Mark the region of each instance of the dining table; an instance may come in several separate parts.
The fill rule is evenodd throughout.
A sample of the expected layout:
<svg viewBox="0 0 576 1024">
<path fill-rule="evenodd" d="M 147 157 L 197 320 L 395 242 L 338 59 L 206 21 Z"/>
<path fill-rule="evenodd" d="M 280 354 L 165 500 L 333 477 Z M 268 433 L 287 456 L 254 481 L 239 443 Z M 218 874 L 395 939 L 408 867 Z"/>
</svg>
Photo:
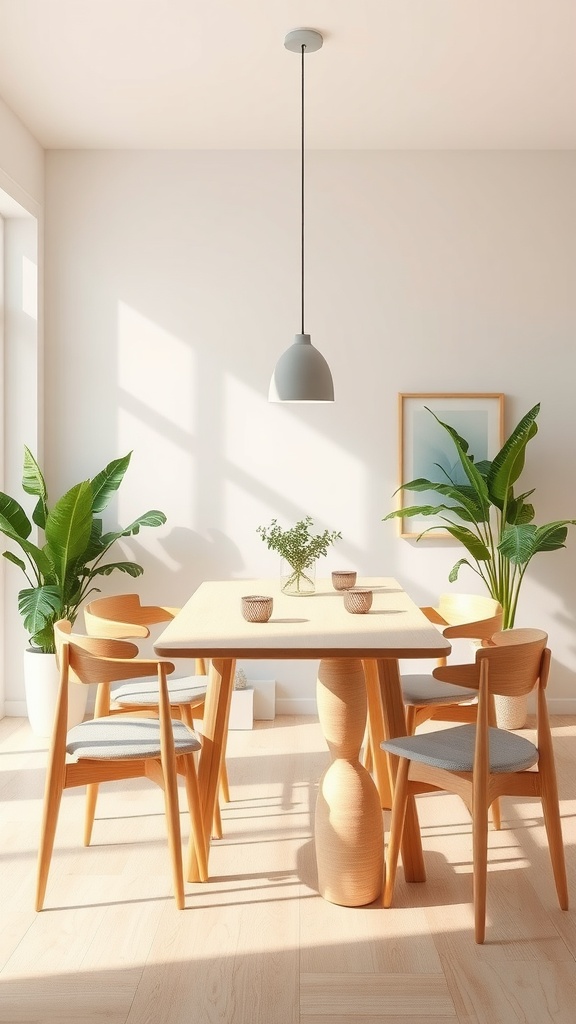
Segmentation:
<svg viewBox="0 0 576 1024">
<path fill-rule="evenodd" d="M 209 660 L 209 679 L 202 725 L 202 743 L 198 771 L 205 835 L 210 835 L 225 749 L 236 660 L 319 660 L 316 695 L 320 725 L 331 756 L 318 785 L 314 829 L 319 894 L 329 901 L 344 906 L 364 906 L 379 898 L 383 887 L 384 863 L 383 808 L 390 808 L 398 760 L 382 752 L 381 741 L 407 733 L 399 670 L 400 659 L 440 659 L 450 653 L 450 643 L 426 617 L 396 580 L 388 577 L 362 577 L 356 585 L 372 590 L 372 604 L 368 612 L 357 614 L 347 611 L 343 592 L 335 590 L 330 580 L 317 580 L 314 594 L 294 596 L 283 593 L 279 581 L 270 578 L 203 581 L 153 644 L 156 654 L 166 659 L 204 658 Z M 402 863 L 407 881 L 422 881 L 426 878 L 415 801 L 411 799 L 407 811 L 402 849 Z M 272 614 L 267 621 L 247 621 L 242 615 L 242 596 L 265 595 L 273 598 Z M 370 774 L 359 759 L 365 735 L 369 736 L 373 760 Z M 198 880 L 197 868 L 192 857 L 189 881 Z"/>
</svg>

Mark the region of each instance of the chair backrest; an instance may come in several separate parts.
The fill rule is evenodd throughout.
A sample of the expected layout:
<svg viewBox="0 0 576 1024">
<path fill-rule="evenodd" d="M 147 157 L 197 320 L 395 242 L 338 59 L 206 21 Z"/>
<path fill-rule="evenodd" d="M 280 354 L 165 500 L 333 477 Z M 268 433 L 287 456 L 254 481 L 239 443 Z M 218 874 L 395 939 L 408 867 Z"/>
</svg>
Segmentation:
<svg viewBox="0 0 576 1024">
<path fill-rule="evenodd" d="M 139 594 L 132 593 L 101 598 L 90 602 L 84 609 L 85 626 L 87 634 L 95 637 L 147 639 L 151 636 L 149 626 L 171 621 L 180 609 L 167 606 L 141 605 Z M 205 676 L 207 671 L 206 660 L 198 657 L 195 661 L 195 674 Z M 144 645 L 144 656 L 153 656 L 153 638 L 149 643 Z"/>
<path fill-rule="evenodd" d="M 550 654 L 546 647 L 548 636 L 543 630 L 531 628 L 523 628 L 498 632 L 491 639 L 490 644 L 479 649 L 474 663 L 434 668 L 433 674 L 436 679 L 480 690 L 481 678 L 487 678 L 486 688 L 488 693 L 506 696 L 520 696 L 530 693 L 539 682 L 543 690 L 547 684 Z"/>
<path fill-rule="evenodd" d="M 92 636 L 103 636 L 117 638 L 138 637 L 147 638 L 150 634 L 149 626 L 163 622 L 168 622 L 174 617 L 175 609 L 160 606 L 142 605 L 138 593 L 102 597 L 91 602 L 84 608 L 84 619 L 87 633 Z"/>
<path fill-rule="evenodd" d="M 156 671 L 160 660 L 134 658 L 138 655 L 138 647 L 130 642 L 116 639 L 86 636 L 72 632 L 71 622 L 61 619 L 54 626 L 56 657 L 61 673 L 61 679 L 64 674 L 68 681 L 85 684 L 95 683 L 97 684 L 145 677 Z M 168 674 L 174 671 L 174 664 L 163 661 L 162 666 L 164 673 Z"/>
<path fill-rule="evenodd" d="M 439 599 L 438 612 L 442 620 L 447 624 L 443 632 L 444 636 L 449 639 L 454 638 L 488 639 L 502 628 L 503 610 L 499 602 L 491 597 L 465 594 L 442 594 Z"/>
</svg>

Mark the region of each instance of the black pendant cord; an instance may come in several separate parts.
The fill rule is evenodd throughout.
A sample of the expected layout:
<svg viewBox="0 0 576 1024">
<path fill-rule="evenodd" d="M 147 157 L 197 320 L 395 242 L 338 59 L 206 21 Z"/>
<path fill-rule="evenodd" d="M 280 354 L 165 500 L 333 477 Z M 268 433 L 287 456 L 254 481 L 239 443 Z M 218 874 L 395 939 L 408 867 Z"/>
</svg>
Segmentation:
<svg viewBox="0 0 576 1024">
<path fill-rule="evenodd" d="M 302 43 L 301 50 L 301 334 L 304 335 L 304 248 L 304 61 L 305 45 Z"/>
</svg>

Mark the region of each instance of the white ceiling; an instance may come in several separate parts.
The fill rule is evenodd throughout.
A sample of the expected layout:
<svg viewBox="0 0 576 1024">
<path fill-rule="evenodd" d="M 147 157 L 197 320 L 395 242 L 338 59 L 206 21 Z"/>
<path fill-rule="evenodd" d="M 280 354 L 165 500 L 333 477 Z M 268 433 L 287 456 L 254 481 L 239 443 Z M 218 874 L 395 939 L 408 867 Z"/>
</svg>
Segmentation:
<svg viewBox="0 0 576 1024">
<path fill-rule="evenodd" d="M 310 26 L 323 32 L 324 49 L 306 58 L 307 148 L 451 148 L 576 148 L 576 0 L 0 0 L 0 96 L 46 148 L 149 148 L 156 149 L 297 148 L 299 144 L 300 58 L 284 49 L 284 37 L 293 27 Z"/>
</svg>

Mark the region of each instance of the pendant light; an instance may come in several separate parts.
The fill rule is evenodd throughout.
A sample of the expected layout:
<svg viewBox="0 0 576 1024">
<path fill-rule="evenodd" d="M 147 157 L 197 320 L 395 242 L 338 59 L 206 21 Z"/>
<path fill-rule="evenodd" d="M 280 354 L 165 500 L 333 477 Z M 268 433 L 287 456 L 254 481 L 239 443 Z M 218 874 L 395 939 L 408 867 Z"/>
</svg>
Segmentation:
<svg viewBox="0 0 576 1024">
<path fill-rule="evenodd" d="M 321 353 L 311 343 L 310 335 L 305 333 L 304 320 L 304 65 L 305 53 L 315 52 L 323 46 L 323 36 L 313 29 L 297 29 L 287 34 L 284 45 L 289 51 L 301 54 L 301 333 L 295 335 L 294 342 L 282 355 L 276 365 L 270 384 L 269 402 L 334 402 L 334 389 L 330 368 Z"/>
</svg>

